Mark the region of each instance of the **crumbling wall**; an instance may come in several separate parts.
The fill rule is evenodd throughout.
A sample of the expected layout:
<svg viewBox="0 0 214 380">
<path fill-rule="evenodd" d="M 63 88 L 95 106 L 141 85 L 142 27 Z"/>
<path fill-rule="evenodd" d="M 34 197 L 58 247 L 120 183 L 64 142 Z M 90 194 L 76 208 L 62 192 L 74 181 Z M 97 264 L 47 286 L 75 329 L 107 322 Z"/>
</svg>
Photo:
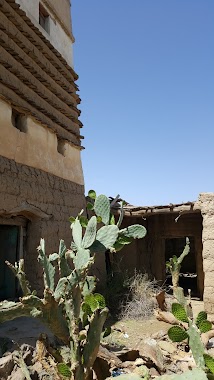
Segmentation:
<svg viewBox="0 0 214 380">
<path fill-rule="evenodd" d="M 129 274 L 134 274 L 134 270 L 146 272 L 152 277 L 154 277 L 158 280 L 163 282 L 166 278 L 165 239 L 172 238 L 177 238 L 189 236 L 194 237 L 195 247 L 195 257 L 197 273 L 197 285 L 199 294 L 201 298 L 203 297 L 204 279 L 202 256 L 202 217 L 199 210 L 198 212 L 188 213 L 182 215 L 175 221 L 179 214 L 175 213 L 154 214 L 146 218 L 138 217 L 131 217 L 125 216 L 123 226 L 138 223 L 144 225 L 147 230 L 147 236 L 143 239 L 134 241 L 131 245 L 124 248 L 121 252 L 117 253 L 117 258 L 120 263 L 122 270 L 128 270 Z"/>
<path fill-rule="evenodd" d="M 58 177 L 38 169 L 17 163 L 12 160 L 0 156 L 0 215 L 5 216 L 9 215 L 14 209 L 20 208 L 23 203 L 27 201 L 30 206 L 34 206 L 49 216 L 46 220 L 36 216 L 27 217 L 27 234 L 25 254 L 26 271 L 32 285 L 40 293 L 42 289 L 41 270 L 37 260 L 37 253 L 36 249 L 39 243 L 41 237 L 45 238 L 47 250 L 48 254 L 58 251 L 59 238 L 64 239 L 68 247 L 71 241 L 71 233 L 70 229 L 69 216 L 77 214 L 81 209 L 85 207 L 84 186 L 72 182 Z"/>
<path fill-rule="evenodd" d="M 203 251 L 203 258 L 204 276 L 205 274 L 204 281 L 204 298 L 205 310 L 210 314 L 214 315 L 214 193 L 203 193 L 199 195 L 199 199 L 197 203 L 201 210 L 202 215 L 203 219 L 203 231 L 202 235 Z"/>
</svg>

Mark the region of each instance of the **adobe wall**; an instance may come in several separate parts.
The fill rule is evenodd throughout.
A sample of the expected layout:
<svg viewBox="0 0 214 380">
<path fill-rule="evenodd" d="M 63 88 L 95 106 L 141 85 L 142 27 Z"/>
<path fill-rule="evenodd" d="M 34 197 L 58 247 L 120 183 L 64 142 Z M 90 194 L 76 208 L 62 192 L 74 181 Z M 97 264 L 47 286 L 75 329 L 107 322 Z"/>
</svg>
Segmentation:
<svg viewBox="0 0 214 380">
<path fill-rule="evenodd" d="M 41 170 L 17 163 L 13 160 L 0 156 L 0 225 L 1 223 L 1 217 L 7 217 L 13 210 L 20 209 L 26 201 L 30 207 L 36 207 L 42 213 L 46 214 L 48 218 L 43 218 L 36 215 L 26 219 L 27 223 L 27 237 L 24 255 L 26 271 L 32 287 L 41 293 L 42 289 L 42 275 L 40 266 L 37 261 L 37 253 L 36 249 L 39 243 L 41 237 L 45 238 L 47 251 L 48 254 L 58 251 L 59 240 L 64 239 L 69 248 L 71 240 L 71 234 L 69 216 L 76 216 L 79 211 L 85 206 L 84 187 L 71 181 L 65 180 Z"/>
<path fill-rule="evenodd" d="M 31 0 L 33 1 L 25 0 L 16 0 L 16 1 L 26 13 L 31 20 L 46 38 L 50 40 L 53 45 L 62 55 L 66 59 L 67 63 L 73 67 L 73 53 L 72 44 L 74 40 L 72 32 L 70 3 L 69 0 Z M 49 32 L 47 33 L 39 24 L 39 6 L 40 2 L 44 7 L 50 16 L 49 24 Z"/>
<path fill-rule="evenodd" d="M 68 141 L 81 149 L 81 141 L 80 128 L 82 124 L 78 119 L 80 112 L 77 107 L 80 101 L 77 91 L 77 87 L 75 83 L 78 77 L 73 70 L 54 47 L 42 33 L 39 27 L 35 27 L 31 21 L 13 0 L 9 2 L 2 0 L 0 11 L 0 36 L 1 40 L 0 55 L 0 93 L 13 107 L 24 115 L 30 115 L 38 122 L 55 132 L 59 138 Z"/>
<path fill-rule="evenodd" d="M 21 120 L 23 132 L 12 125 L 12 109 L 11 105 L 0 98 L 0 125 L 1 129 L 0 148 L 0 155 L 14 160 L 18 163 L 24 164 L 42 170 L 60 177 L 74 182 L 80 185 L 84 185 L 83 173 L 82 168 L 80 150 L 67 141 L 60 140 L 60 145 L 57 136 L 54 132 L 40 124 L 30 116 L 23 116 Z M 60 148 L 61 153 L 58 151 L 60 146 Z"/>
<path fill-rule="evenodd" d="M 214 193 L 201 193 L 199 197 L 197 204 L 198 207 L 200 207 L 203 219 L 203 231 L 202 235 L 203 251 L 203 263 L 205 276 L 204 281 L 204 301 L 205 309 L 214 319 Z"/>
</svg>

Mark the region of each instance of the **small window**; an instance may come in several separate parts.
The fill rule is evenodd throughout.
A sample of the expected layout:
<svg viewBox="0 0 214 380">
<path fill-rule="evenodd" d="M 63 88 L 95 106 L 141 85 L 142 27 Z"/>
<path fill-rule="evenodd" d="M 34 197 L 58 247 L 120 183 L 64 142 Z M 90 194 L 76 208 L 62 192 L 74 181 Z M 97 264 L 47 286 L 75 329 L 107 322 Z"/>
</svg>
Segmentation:
<svg viewBox="0 0 214 380">
<path fill-rule="evenodd" d="M 39 23 L 44 30 L 49 34 L 50 32 L 49 20 L 50 20 L 48 12 L 46 10 L 40 2 L 39 7 Z"/>
<path fill-rule="evenodd" d="M 12 109 L 12 124 L 14 127 L 22 132 L 26 132 L 25 118 L 23 114 L 14 109 Z"/>
<path fill-rule="evenodd" d="M 64 156 L 65 156 L 65 149 L 66 151 L 65 146 L 65 141 L 57 138 L 57 149 L 58 153 L 59 153 Z"/>
</svg>

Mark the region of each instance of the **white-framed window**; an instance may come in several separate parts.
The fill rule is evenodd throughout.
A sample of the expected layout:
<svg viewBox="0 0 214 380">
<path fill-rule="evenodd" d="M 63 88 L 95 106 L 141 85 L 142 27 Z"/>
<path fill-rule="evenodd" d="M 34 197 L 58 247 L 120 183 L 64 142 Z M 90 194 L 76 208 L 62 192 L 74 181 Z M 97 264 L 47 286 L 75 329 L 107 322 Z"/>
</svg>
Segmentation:
<svg viewBox="0 0 214 380">
<path fill-rule="evenodd" d="M 47 11 L 42 4 L 43 3 L 39 3 L 39 23 L 44 30 L 49 34 L 50 34 L 50 16 Z"/>
</svg>

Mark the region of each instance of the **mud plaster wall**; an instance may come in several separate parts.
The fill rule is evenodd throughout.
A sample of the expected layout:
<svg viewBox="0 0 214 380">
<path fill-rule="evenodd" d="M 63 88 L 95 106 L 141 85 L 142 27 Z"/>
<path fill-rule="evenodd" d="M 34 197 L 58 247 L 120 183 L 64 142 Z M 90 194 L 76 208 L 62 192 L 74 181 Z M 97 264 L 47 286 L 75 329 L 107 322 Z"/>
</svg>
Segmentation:
<svg viewBox="0 0 214 380">
<path fill-rule="evenodd" d="M 165 239 L 170 238 L 176 238 L 188 236 L 193 236 L 195 241 L 195 246 L 198 288 L 201 298 L 203 294 L 204 276 L 202 258 L 202 218 L 200 212 L 197 213 L 187 214 L 181 215 L 176 224 L 175 219 L 179 214 L 166 214 L 150 216 L 146 219 L 136 218 L 126 216 L 122 227 L 136 223 L 144 225 L 147 230 L 147 236 L 143 239 L 134 241 L 131 245 L 126 247 L 120 252 L 115 255 L 122 271 L 127 270 L 130 275 L 134 275 L 134 270 L 146 272 L 152 277 L 154 277 L 158 280 L 165 281 Z"/>
<path fill-rule="evenodd" d="M 205 276 L 204 281 L 204 300 L 205 310 L 214 317 L 214 193 L 203 193 L 199 195 L 198 204 L 201 210 L 202 215 L 203 219 L 203 231 L 202 235 L 203 249 L 203 264 Z"/>
<path fill-rule="evenodd" d="M 66 140 L 72 143 L 78 147 L 81 143 L 80 128 L 82 125 L 78 118 L 80 112 L 77 107 L 80 101 L 79 97 L 76 92 L 77 88 L 75 82 L 77 75 L 61 56 L 58 52 L 34 25 L 31 21 L 13 0 L 9 3 L 4 0 L 2 0 L 0 10 L 0 94 L 15 108 L 25 115 L 30 115 L 40 123 L 54 131 L 60 139 Z"/>
<path fill-rule="evenodd" d="M 26 13 L 31 20 L 37 27 L 41 32 L 54 46 L 62 55 L 71 66 L 73 66 L 73 58 L 72 45 L 73 39 L 71 23 L 71 14 L 69 1 L 65 0 L 42 0 L 44 1 L 36 0 L 31 1 L 27 0 L 16 0 L 16 1 Z M 49 21 L 49 32 L 47 33 L 39 24 L 39 6 L 40 2 L 44 7 L 50 16 Z"/>
<path fill-rule="evenodd" d="M 27 232 L 26 249 L 24 253 L 26 266 L 26 271 L 32 285 L 40 294 L 42 289 L 42 278 L 41 269 L 37 261 L 37 253 L 36 249 L 39 243 L 41 237 L 45 238 L 47 251 L 48 254 L 58 251 L 59 239 L 64 239 L 67 245 L 69 246 L 71 239 L 70 225 L 68 220 L 69 216 L 77 214 L 85 205 L 84 187 L 82 186 L 37 169 L 16 163 L 12 160 L 0 156 L 0 216 L 3 216 L 19 206 L 27 200 L 29 204 L 38 208 L 47 214 L 51 215 L 51 219 L 47 220 L 36 218 L 27 221 Z"/>
<path fill-rule="evenodd" d="M 84 182 L 80 152 L 78 148 L 65 141 L 60 140 L 61 145 L 60 146 L 62 153 L 58 153 L 58 142 L 56 134 L 49 129 L 44 127 L 30 117 L 23 116 L 21 119 L 22 131 L 14 127 L 12 123 L 12 110 L 11 105 L 0 99 L 0 125 L 1 129 L 0 148 L 0 155 L 10 159 L 14 159 L 18 163 L 24 164 L 36 168 L 43 170 L 62 178 L 67 179 L 83 186 Z"/>
</svg>

